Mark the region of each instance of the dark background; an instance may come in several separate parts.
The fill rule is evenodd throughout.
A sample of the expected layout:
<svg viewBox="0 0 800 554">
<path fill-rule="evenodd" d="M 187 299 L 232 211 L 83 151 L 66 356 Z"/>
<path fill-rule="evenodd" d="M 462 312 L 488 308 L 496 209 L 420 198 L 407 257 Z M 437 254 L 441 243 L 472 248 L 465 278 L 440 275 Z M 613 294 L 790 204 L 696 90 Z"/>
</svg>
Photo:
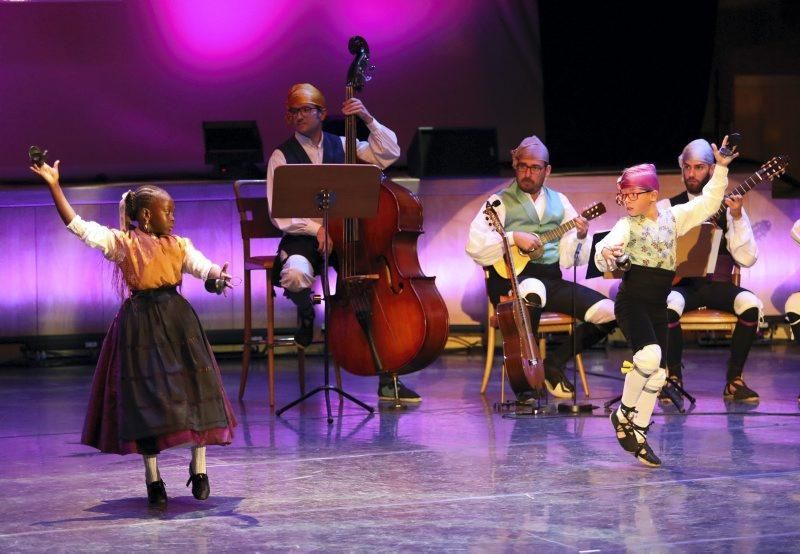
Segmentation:
<svg viewBox="0 0 800 554">
<path fill-rule="evenodd" d="M 800 111 L 794 92 L 800 72 L 799 3 L 764 0 L 685 1 L 662 3 L 483 0 L 377 0 L 367 3 L 348 0 L 199 2 L 173 1 L 0 3 L 0 108 L 4 123 L 0 141 L 0 180 L 11 184 L 30 180 L 25 155 L 31 143 L 50 149 L 52 159 L 61 158 L 65 181 L 190 178 L 212 174 L 204 162 L 203 121 L 256 120 L 266 155 L 290 133 L 283 120 L 285 93 L 294 82 L 309 81 L 323 89 L 334 117 L 344 96 L 344 80 L 351 58 L 345 46 L 351 34 L 367 37 L 377 69 L 361 96 L 378 119 L 397 132 L 404 155 L 396 167 L 406 167 L 406 153 L 418 126 L 497 128 L 499 161 L 507 164 L 510 150 L 524 136 L 535 133 L 546 139 L 555 169 L 618 169 L 647 160 L 673 170 L 682 145 L 701 135 L 712 140 L 734 128 L 742 132 L 744 154 L 758 162 L 779 149 L 800 154 L 796 132 Z M 741 86 L 741 76 L 757 78 L 753 87 Z M 770 85 L 772 78 L 788 79 L 790 86 Z M 764 86 L 787 99 L 776 102 Z M 765 111 L 776 112 L 771 121 L 758 116 Z"/>
</svg>

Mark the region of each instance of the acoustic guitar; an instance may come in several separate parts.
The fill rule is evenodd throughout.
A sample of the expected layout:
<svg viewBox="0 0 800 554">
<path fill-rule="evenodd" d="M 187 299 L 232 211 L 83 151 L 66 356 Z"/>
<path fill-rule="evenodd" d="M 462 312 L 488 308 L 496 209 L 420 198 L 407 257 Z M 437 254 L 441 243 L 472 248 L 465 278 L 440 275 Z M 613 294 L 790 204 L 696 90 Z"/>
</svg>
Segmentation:
<svg viewBox="0 0 800 554">
<path fill-rule="evenodd" d="M 784 173 L 789 164 L 789 157 L 780 155 L 773 157 L 739 185 L 729 194 L 725 195 L 726 199 L 733 195 L 743 196 L 761 182 L 770 181 Z M 732 256 L 719 254 L 714 273 L 714 280 L 728 281 L 733 270 L 735 262 Z M 679 258 L 685 257 L 695 246 L 697 238 L 697 233 L 688 233 L 678 238 L 676 248 Z M 727 209 L 724 199 L 719 208 L 707 221 L 717 227 L 719 218 L 724 217 Z M 679 265 L 671 285 L 676 286 L 685 277 Z"/>
<path fill-rule="evenodd" d="M 565 233 L 574 228 L 578 218 L 574 218 L 556 228 L 538 235 L 542 245 L 536 249 L 526 253 L 514 245 L 510 246 L 511 265 L 514 269 L 514 276 L 519 275 L 529 261 L 534 261 L 540 259 L 544 254 L 545 244 L 559 240 Z M 603 202 L 598 202 L 589 206 L 581 212 L 581 216 L 588 220 L 594 219 L 607 212 Z M 504 260 L 500 260 L 493 265 L 496 272 L 503 278 L 508 278 L 508 272 Z"/>
</svg>

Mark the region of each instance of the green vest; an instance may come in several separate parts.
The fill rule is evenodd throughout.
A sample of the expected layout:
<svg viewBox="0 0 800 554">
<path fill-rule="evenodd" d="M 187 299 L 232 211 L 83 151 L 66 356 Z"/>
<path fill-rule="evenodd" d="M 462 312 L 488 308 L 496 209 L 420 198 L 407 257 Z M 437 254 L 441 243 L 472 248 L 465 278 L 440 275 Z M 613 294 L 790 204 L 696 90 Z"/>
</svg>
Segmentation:
<svg viewBox="0 0 800 554">
<path fill-rule="evenodd" d="M 564 207 L 558 193 L 547 187 L 542 187 L 540 194 L 545 194 L 546 204 L 545 210 L 541 221 L 539 218 L 529 194 L 519 189 L 515 179 L 508 187 L 497 193 L 506 209 L 504 227 L 507 232 L 520 231 L 535 234 L 540 234 L 556 228 L 562 223 L 564 216 Z M 558 240 L 545 244 L 545 255 L 531 263 L 551 264 L 559 261 Z"/>
</svg>

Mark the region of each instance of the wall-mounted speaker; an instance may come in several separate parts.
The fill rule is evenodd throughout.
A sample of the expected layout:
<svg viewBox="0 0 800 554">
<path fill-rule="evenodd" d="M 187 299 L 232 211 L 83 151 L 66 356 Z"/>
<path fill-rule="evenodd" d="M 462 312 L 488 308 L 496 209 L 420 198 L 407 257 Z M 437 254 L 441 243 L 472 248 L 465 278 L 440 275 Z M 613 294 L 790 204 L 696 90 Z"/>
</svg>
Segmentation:
<svg viewBox="0 0 800 554">
<path fill-rule="evenodd" d="M 497 133 L 495 128 L 454 128 L 420 127 L 415 134 L 407 153 L 409 175 L 417 177 L 495 176 L 498 172 Z"/>
</svg>

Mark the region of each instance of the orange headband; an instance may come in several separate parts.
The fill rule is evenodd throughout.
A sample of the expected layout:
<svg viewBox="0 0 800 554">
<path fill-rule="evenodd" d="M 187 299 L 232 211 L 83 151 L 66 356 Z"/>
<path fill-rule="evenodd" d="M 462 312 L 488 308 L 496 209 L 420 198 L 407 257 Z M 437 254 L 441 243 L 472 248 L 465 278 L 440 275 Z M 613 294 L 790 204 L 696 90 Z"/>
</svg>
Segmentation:
<svg viewBox="0 0 800 554">
<path fill-rule="evenodd" d="M 315 87 L 308 83 L 300 83 L 292 86 L 289 91 L 287 99 L 287 108 L 298 107 L 307 104 L 312 104 L 324 109 L 326 108 L 326 102 L 322 93 Z"/>
</svg>

